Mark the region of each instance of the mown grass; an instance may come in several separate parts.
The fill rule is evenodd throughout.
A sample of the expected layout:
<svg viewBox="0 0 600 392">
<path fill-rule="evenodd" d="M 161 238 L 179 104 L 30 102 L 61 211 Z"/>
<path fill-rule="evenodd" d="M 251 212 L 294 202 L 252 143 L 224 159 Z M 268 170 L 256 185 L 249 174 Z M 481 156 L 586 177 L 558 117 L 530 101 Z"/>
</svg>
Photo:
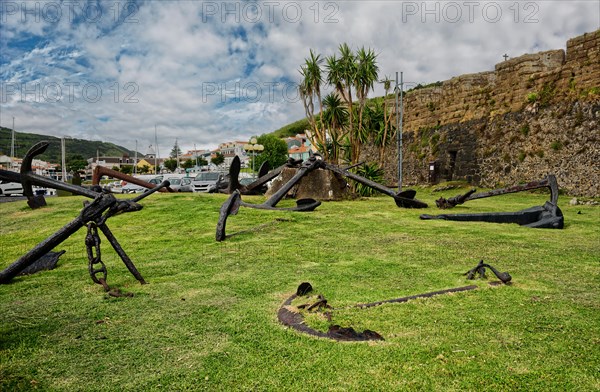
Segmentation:
<svg viewBox="0 0 600 392">
<path fill-rule="evenodd" d="M 397 390 L 600 390 L 600 208 L 591 206 L 568 206 L 565 196 L 559 201 L 567 222 L 564 230 L 537 230 L 508 225 L 418 220 L 419 213 L 439 213 L 433 206 L 425 211 L 398 209 L 389 197 L 325 203 L 312 213 L 269 212 L 243 208 L 228 220 L 228 234 L 235 234 L 221 244 L 214 241 L 218 212 L 225 195 L 157 194 L 143 200 L 144 210 L 111 218 L 108 224 L 149 284 L 138 285 L 104 239 L 102 244 L 103 258 L 109 268 L 108 284 L 136 295 L 132 298 L 110 298 L 88 278 L 82 229 L 58 248 L 67 250 L 56 270 L 15 279 L 13 283 L 0 286 L 0 390 Z M 335 308 L 471 284 L 462 274 L 482 259 L 513 275 L 513 285 L 494 287 L 477 280 L 478 290 L 365 309 L 334 310 L 332 323 L 377 331 L 385 337 L 385 342 L 343 343 L 301 335 L 280 325 L 275 315 L 280 305 L 302 281 L 309 281 Z M 0 204 L 0 265 L 1 269 L 74 217 L 81 208 L 82 197 L 48 198 L 48 207 L 33 212 L 22 202 Z M 544 203 L 546 194 L 517 194 L 469 202 L 451 212 L 513 211 Z M 439 194 L 419 188 L 418 197 L 432 205 Z M 330 323 L 312 316 L 307 320 L 314 328 L 325 329 Z M 260 202 L 261 197 L 244 197 L 245 201 Z M 461 192 L 455 190 L 442 193 L 448 197 Z"/>
</svg>

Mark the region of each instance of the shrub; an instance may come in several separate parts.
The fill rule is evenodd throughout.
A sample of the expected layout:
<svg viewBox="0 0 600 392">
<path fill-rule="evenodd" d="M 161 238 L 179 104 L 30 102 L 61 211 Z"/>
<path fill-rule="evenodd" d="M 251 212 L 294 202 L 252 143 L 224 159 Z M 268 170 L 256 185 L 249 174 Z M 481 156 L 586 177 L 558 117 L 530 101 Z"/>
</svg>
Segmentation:
<svg viewBox="0 0 600 392">
<path fill-rule="evenodd" d="M 522 125 L 520 129 L 521 134 L 525 135 L 523 136 L 528 136 L 530 129 L 530 127 L 528 123 Z"/>
<path fill-rule="evenodd" d="M 538 93 L 532 92 L 527 95 L 526 101 L 529 103 L 534 103 L 538 101 L 539 100 L 539 96 Z"/>
<path fill-rule="evenodd" d="M 589 89 L 587 93 L 588 97 L 590 95 L 600 95 L 600 87 L 593 87 Z"/>
<path fill-rule="evenodd" d="M 383 170 L 375 163 L 367 163 L 361 166 L 360 166 L 355 169 L 356 174 L 378 183 L 382 183 L 384 180 Z M 353 187 L 355 193 L 361 196 L 367 197 L 371 196 L 377 192 L 377 191 L 360 183 L 354 182 Z"/>
<path fill-rule="evenodd" d="M 555 94 L 555 88 L 556 86 L 552 83 L 545 83 L 542 88 L 539 95 L 540 103 L 541 106 L 544 107 L 549 105 L 551 101 Z"/>
<path fill-rule="evenodd" d="M 561 141 L 556 140 L 551 143 L 551 148 L 556 151 L 562 149 L 563 145 Z"/>
</svg>

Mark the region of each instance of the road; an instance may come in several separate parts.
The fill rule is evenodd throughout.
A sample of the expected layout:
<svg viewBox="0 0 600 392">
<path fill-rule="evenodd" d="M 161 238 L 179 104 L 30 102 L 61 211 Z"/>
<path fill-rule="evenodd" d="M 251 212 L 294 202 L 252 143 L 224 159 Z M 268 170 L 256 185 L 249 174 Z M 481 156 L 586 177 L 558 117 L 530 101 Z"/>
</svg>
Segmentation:
<svg viewBox="0 0 600 392">
<path fill-rule="evenodd" d="M 27 197 L 23 196 L 0 196 L 0 203 L 9 202 L 23 201 L 27 201 Z M 54 197 L 56 196 L 53 196 L 45 195 L 45 198 Z"/>
</svg>

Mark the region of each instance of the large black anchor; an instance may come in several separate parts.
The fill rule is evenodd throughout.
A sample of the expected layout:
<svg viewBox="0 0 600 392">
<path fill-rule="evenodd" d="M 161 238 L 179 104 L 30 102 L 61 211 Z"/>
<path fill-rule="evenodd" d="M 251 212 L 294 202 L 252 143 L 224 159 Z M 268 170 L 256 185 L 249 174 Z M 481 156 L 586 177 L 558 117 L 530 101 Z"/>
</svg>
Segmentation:
<svg viewBox="0 0 600 392">
<path fill-rule="evenodd" d="M 407 190 L 397 193 L 394 190 L 361 176 L 351 172 L 347 169 L 343 169 L 337 166 L 326 163 L 325 162 L 324 167 L 325 168 L 355 181 L 376 190 L 393 198 L 398 207 L 407 208 L 427 208 L 428 206 L 425 202 L 415 199 L 416 191 L 412 190 Z"/>
<path fill-rule="evenodd" d="M 551 194 L 550 200 L 545 202 L 544 206 L 536 206 L 516 212 L 469 213 L 463 214 L 448 214 L 432 215 L 424 214 L 419 217 L 425 220 L 438 219 L 456 221 L 473 221 L 497 223 L 516 223 L 522 226 L 533 228 L 549 228 L 562 229 L 564 226 L 564 219 L 561 209 L 557 206 L 559 190 L 555 175 L 548 175 L 545 179 L 525 184 L 503 189 L 499 189 L 473 195 L 471 190 L 466 198 L 462 195 L 449 199 L 441 199 L 436 202 L 438 206 L 442 205 L 453 206 L 469 200 L 471 200 L 544 187 L 549 187 Z"/>
<path fill-rule="evenodd" d="M 105 222 L 111 217 L 121 213 L 139 211 L 143 207 L 137 202 L 164 187 L 169 186 L 169 182 L 165 181 L 158 186 L 132 199 L 127 200 L 117 199 L 111 194 L 61 182 L 32 173 L 22 169 L 20 174 L 3 170 L 0 170 L 0 179 L 22 183 L 25 192 L 31 192 L 31 186 L 34 185 L 63 190 L 93 199 L 93 202 L 84 202 L 84 207 L 79 216 L 40 243 L 0 273 L 0 284 L 7 283 L 22 271 L 68 238 L 84 226 L 88 226 L 88 235 L 86 243 L 90 260 L 90 274 L 94 282 L 102 284 L 108 292 L 108 287 L 106 283 L 106 269 L 100 258 L 99 247 L 99 238 L 97 234 L 97 229 L 101 230 L 133 276 L 142 284 L 146 282 L 125 252 Z M 40 142 L 33 146 L 26 154 L 24 161 L 30 163 L 33 157 L 44 152 L 48 146 L 48 142 Z M 102 267 L 97 269 L 97 263 Z M 97 277 L 101 272 L 102 276 Z"/>
<path fill-rule="evenodd" d="M 243 195 L 250 194 L 257 194 L 261 192 L 267 183 L 279 175 L 285 167 L 297 167 L 302 161 L 297 161 L 290 158 L 286 163 L 273 170 L 269 171 L 269 165 L 267 161 L 263 162 L 259 170 L 257 179 L 248 185 L 241 185 L 239 179 L 239 175 L 241 168 L 241 163 L 240 158 L 236 155 L 232 161 L 229 171 L 229 182 L 228 186 L 224 191 L 225 193 L 230 194 L 237 190 Z"/>
<path fill-rule="evenodd" d="M 415 199 L 416 191 L 412 190 L 408 190 L 397 193 L 392 189 L 349 171 L 351 167 L 343 168 L 322 161 L 318 167 L 326 169 L 374 189 L 393 198 L 398 207 L 409 208 L 425 208 L 429 205 L 419 200 Z M 303 162 L 300 160 L 295 160 L 290 158 L 287 163 L 269 172 L 264 171 L 262 165 L 259 177 L 256 181 L 244 187 L 239 183 L 240 161 L 237 155 L 232 162 L 229 173 L 230 179 L 229 187 L 227 193 L 231 194 L 234 190 L 239 190 L 241 194 L 250 194 L 280 174 L 284 167 L 297 167 Z"/>
<path fill-rule="evenodd" d="M 312 199 L 303 199 L 297 200 L 295 207 L 283 208 L 276 207 L 277 204 L 306 174 L 318 168 L 323 167 L 324 163 L 320 155 L 315 154 L 302 164 L 294 176 L 266 201 L 261 204 L 256 204 L 246 203 L 242 201 L 240 191 L 236 188 L 221 208 L 216 230 L 216 241 L 224 241 L 226 237 L 225 231 L 227 218 L 231 215 L 237 214 L 240 206 L 258 209 L 286 211 L 295 211 L 306 212 L 315 210 L 322 202 Z"/>
</svg>

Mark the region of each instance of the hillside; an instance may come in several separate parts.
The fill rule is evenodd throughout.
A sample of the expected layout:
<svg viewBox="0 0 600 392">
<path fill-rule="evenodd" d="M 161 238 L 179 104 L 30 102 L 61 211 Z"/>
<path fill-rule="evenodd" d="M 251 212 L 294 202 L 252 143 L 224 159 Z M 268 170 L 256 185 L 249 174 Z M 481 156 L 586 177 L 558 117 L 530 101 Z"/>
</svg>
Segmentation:
<svg viewBox="0 0 600 392">
<path fill-rule="evenodd" d="M 300 134 L 304 133 L 309 127 L 308 119 L 304 118 L 290 124 L 286 125 L 279 129 L 270 133 L 277 137 L 282 138 L 295 136 L 296 134 Z"/>
<path fill-rule="evenodd" d="M 92 141 L 81 139 L 66 139 L 66 146 L 67 156 L 80 155 L 87 159 L 97 155 L 104 156 L 121 156 L 125 154 L 132 156 L 136 153 L 121 146 L 110 143 L 98 141 Z M 34 144 L 40 141 L 48 141 L 50 144 L 46 152 L 37 158 L 53 163 L 60 163 L 61 159 L 61 139 L 56 137 L 29 133 L 15 132 L 15 155 L 22 158 L 28 149 Z M 0 127 L 0 155 L 9 155 L 11 148 L 11 128 Z"/>
</svg>

